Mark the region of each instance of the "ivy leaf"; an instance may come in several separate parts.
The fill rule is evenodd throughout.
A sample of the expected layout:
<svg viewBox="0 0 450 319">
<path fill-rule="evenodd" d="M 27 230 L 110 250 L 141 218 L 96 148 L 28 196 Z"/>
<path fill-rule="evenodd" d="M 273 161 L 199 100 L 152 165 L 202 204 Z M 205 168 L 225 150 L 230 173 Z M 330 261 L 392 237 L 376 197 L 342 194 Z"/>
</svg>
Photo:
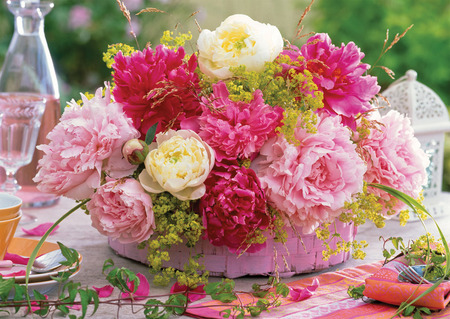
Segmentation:
<svg viewBox="0 0 450 319">
<path fill-rule="evenodd" d="M 8 298 L 10 292 L 13 287 L 15 282 L 14 278 L 9 278 L 11 279 L 1 279 L 0 284 L 0 298 L 4 301 L 6 301 Z"/>
<path fill-rule="evenodd" d="M 145 140 L 146 144 L 150 145 L 152 143 L 155 136 L 158 123 L 158 122 L 151 127 L 149 129 L 146 134 Z"/>
<path fill-rule="evenodd" d="M 78 262 L 79 262 L 79 258 L 78 260 L 79 255 L 77 251 L 75 249 L 69 248 L 61 243 L 62 242 L 57 242 L 60 248 L 63 255 L 66 259 L 66 261 L 61 262 L 62 265 L 69 266 L 69 267 Z"/>
<path fill-rule="evenodd" d="M 104 274 L 106 274 L 106 271 L 111 268 L 114 267 L 114 263 L 112 259 L 109 259 L 105 260 L 105 261 L 103 265 L 102 272 Z"/>
<path fill-rule="evenodd" d="M 205 293 L 211 296 L 212 299 L 221 301 L 221 302 L 225 303 L 229 303 L 237 299 L 233 291 L 235 286 L 235 282 L 229 279 L 225 279 L 220 282 L 215 283 L 211 283 L 205 286 L 204 289 Z"/>
<path fill-rule="evenodd" d="M 185 310 L 185 308 L 187 305 L 187 298 L 185 295 L 181 294 L 173 294 L 175 295 L 171 295 L 169 299 L 167 300 L 166 305 L 172 305 L 176 307 L 172 307 L 173 312 L 174 312 L 178 315 L 180 315 L 184 314 Z"/>
<path fill-rule="evenodd" d="M 166 313 L 164 307 L 162 311 L 159 310 L 161 305 L 163 307 L 163 303 L 159 300 L 155 299 L 148 299 L 146 303 L 145 304 L 144 315 L 148 318 L 163 318 L 161 319 L 167 318 L 171 315 L 167 313 Z"/>
<path fill-rule="evenodd" d="M 220 313 L 221 316 L 225 318 L 229 318 L 231 315 L 231 309 L 224 309 L 226 310 L 222 310 Z"/>
<path fill-rule="evenodd" d="M 290 291 L 289 292 L 289 287 L 285 284 L 283 283 L 281 283 L 277 285 L 276 289 L 276 293 L 283 296 L 283 297 L 287 297 L 288 296 Z"/>
<path fill-rule="evenodd" d="M 414 312 L 415 308 L 415 306 L 411 306 L 413 305 L 406 307 L 403 313 L 405 316 L 409 316 Z"/>
</svg>

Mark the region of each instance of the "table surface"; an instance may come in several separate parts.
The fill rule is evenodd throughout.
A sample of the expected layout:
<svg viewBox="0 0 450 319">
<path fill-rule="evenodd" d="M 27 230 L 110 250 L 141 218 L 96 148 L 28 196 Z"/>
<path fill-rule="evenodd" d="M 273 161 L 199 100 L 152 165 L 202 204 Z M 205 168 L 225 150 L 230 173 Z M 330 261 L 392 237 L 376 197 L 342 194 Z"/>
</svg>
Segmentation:
<svg viewBox="0 0 450 319">
<path fill-rule="evenodd" d="M 74 213 L 61 223 L 60 228 L 48 238 L 48 241 L 55 242 L 59 241 L 67 246 L 78 250 L 83 257 L 81 270 L 73 280 L 79 282 L 84 286 L 92 287 L 93 286 L 100 287 L 108 284 L 101 273 L 103 264 L 106 259 L 112 259 L 117 267 L 126 267 L 137 273 L 141 273 L 147 276 L 151 282 L 152 278 L 148 271 L 148 267 L 139 263 L 117 256 L 107 243 L 107 238 L 97 232 L 91 225 L 90 217 L 79 210 Z M 378 240 L 380 236 L 387 238 L 391 236 L 401 236 L 406 240 L 415 238 L 425 232 L 423 225 L 417 221 L 408 223 L 406 227 L 400 226 L 398 220 L 388 220 L 384 228 L 379 229 L 368 223 L 360 227 L 356 239 L 360 240 L 364 239 L 369 242 L 369 247 L 365 249 L 367 255 L 364 260 L 350 260 L 340 265 L 335 266 L 326 271 L 331 271 L 355 266 L 366 263 L 382 260 L 382 242 Z M 62 197 L 56 205 L 51 207 L 33 209 L 29 208 L 23 209 L 23 213 L 35 215 L 37 222 L 21 226 L 25 228 L 32 228 L 44 222 L 53 222 L 74 206 L 75 201 Z M 142 311 L 134 315 L 131 307 L 121 307 L 119 314 L 116 307 L 109 306 L 102 304 L 95 315 L 94 318 L 139 318 L 143 317 Z M 236 279 L 236 287 L 240 290 L 250 290 L 253 283 L 262 283 L 267 281 L 265 277 L 245 277 Z M 436 219 L 447 238 L 450 238 L 450 213 L 446 216 L 438 217 Z M 168 294 L 169 287 L 164 288 L 156 287 L 151 284 L 151 295 Z M 427 220 L 426 224 L 429 232 L 434 235 L 438 234 L 436 228 L 431 220 Z M 287 282 L 294 281 L 307 276 L 312 276 L 318 273 L 294 276 L 283 280 Z M 19 227 L 15 237 L 36 238 L 25 235 Z M 56 298 L 57 292 L 53 291 L 49 293 L 49 298 Z M 220 280 L 213 277 L 209 280 Z M 4 318 L 0 313 L 0 318 Z"/>
</svg>

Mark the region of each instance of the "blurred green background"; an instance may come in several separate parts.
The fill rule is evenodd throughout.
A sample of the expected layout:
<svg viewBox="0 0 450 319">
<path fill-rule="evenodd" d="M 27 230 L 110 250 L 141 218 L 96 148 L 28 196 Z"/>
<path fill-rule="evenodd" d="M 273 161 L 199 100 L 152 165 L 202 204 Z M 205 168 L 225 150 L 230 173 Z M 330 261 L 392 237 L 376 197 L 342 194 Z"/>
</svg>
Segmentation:
<svg viewBox="0 0 450 319">
<path fill-rule="evenodd" d="M 304 22 L 304 34 L 312 31 L 329 33 L 335 45 L 354 41 L 366 55 L 364 62 L 374 64 L 382 50 L 387 28 L 392 41 L 396 33 L 401 33 L 410 25 L 415 24 L 408 34 L 377 63 L 392 69 L 398 78 L 411 68 L 418 72 L 418 80 L 438 93 L 446 105 L 450 106 L 450 0 L 429 0 L 425 1 L 409 0 L 316 0 Z M 62 105 L 72 98 L 79 98 L 79 92 L 93 91 L 107 80 L 110 72 L 102 61 L 102 55 L 108 44 L 120 42 L 135 45 L 134 40 L 129 34 L 129 27 L 115 0 L 55 0 L 55 7 L 45 19 L 46 36 L 59 78 Z M 163 30 L 192 31 L 194 38 L 190 48 L 195 51 L 195 41 L 199 32 L 194 20 L 198 21 L 201 28 L 214 29 L 228 16 L 235 13 L 244 13 L 258 21 L 276 25 L 286 39 L 295 44 L 302 45 L 307 38 L 295 39 L 297 23 L 309 1 L 301 0 L 123 0 L 132 14 L 133 28 L 137 35 L 141 49 L 148 42 L 158 44 Z M 3 0 L 0 6 L 0 65 L 3 60 L 13 33 L 13 19 Z M 379 68 L 373 71 L 384 89 L 393 81 Z M 447 155 L 444 189 L 450 189 L 450 159 Z M 148 6 L 167 12 L 135 15 L 139 10 Z"/>
</svg>

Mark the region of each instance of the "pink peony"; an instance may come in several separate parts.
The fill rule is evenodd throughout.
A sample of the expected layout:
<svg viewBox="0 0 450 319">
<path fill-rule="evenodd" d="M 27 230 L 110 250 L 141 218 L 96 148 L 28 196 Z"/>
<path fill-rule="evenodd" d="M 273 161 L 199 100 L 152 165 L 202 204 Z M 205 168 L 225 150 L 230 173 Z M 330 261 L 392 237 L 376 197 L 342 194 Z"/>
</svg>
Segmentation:
<svg viewBox="0 0 450 319">
<path fill-rule="evenodd" d="M 206 181 L 206 193 L 200 200 L 199 206 L 200 212 L 203 216 L 203 224 L 205 228 L 205 237 L 215 246 L 226 245 L 231 253 L 238 253 L 242 251 L 255 252 L 260 250 L 265 247 L 265 244 L 254 244 L 247 248 L 246 240 L 258 229 L 264 230 L 270 225 L 270 218 L 266 210 L 266 204 L 264 192 L 261 188 L 260 183 L 254 171 L 243 167 L 218 163 L 215 167 Z"/>
<path fill-rule="evenodd" d="M 329 36 L 324 33 L 319 33 L 308 39 L 307 43 L 301 47 L 301 50 L 294 46 L 289 50 L 285 50 L 282 54 L 287 55 L 293 60 L 297 60 L 299 55 L 304 56 L 306 68 L 315 76 L 314 81 L 318 87 L 324 94 L 324 108 L 322 109 L 332 115 L 339 115 L 345 125 L 355 128 L 355 116 L 372 109 L 370 102 L 373 97 L 379 92 L 380 88 L 377 83 L 377 78 L 369 75 L 363 76 L 370 66 L 361 62 L 364 55 L 356 45 L 352 41 L 346 45 L 342 44 L 340 48 L 333 45 Z"/>
<path fill-rule="evenodd" d="M 34 180 L 38 185 L 38 189 L 43 192 L 66 196 L 73 199 L 80 200 L 90 197 L 100 185 L 102 170 L 115 179 L 132 174 L 136 167 L 128 163 L 123 157 L 121 151 L 122 145 L 130 139 L 139 137 L 139 132 L 133 127 L 130 119 L 122 112 L 122 104 L 111 102 L 108 86 L 104 97 L 102 97 L 102 88 L 98 89 L 94 97 L 90 101 L 82 94 L 83 108 L 73 101 L 69 104 L 55 128 L 48 134 L 49 144 L 36 147 L 45 153 L 43 157 L 39 162 L 39 170 Z"/>
<path fill-rule="evenodd" d="M 199 81 L 195 70 L 197 66 L 196 56 L 194 53 L 186 64 L 183 60 L 186 54 L 181 46 L 176 52 L 160 45 L 154 50 L 149 48 L 134 53 L 126 58 L 120 51 L 115 58 L 114 69 L 114 78 L 116 86 L 113 93 L 116 101 L 124 104 L 124 111 L 133 121 L 135 126 L 144 136 L 152 125 L 158 122 L 158 132 L 164 131 L 169 128 L 178 129 L 180 121 L 190 117 L 199 115 L 201 110 L 197 95 L 199 91 Z"/>
<path fill-rule="evenodd" d="M 87 204 L 87 209 L 89 210 L 92 222 L 92 226 L 102 234 L 115 239 L 122 243 L 128 243 L 141 242 L 148 239 L 153 232 L 155 225 L 155 221 L 152 206 L 152 201 L 150 195 L 146 193 L 138 181 L 132 178 L 117 181 L 113 180 L 109 181 L 97 189 L 96 193 L 92 195 L 92 199 Z"/>
<path fill-rule="evenodd" d="M 280 126 L 283 116 L 283 110 L 280 106 L 272 107 L 264 103 L 264 99 L 260 90 L 255 91 L 254 98 L 250 103 L 240 102 L 234 102 L 229 99 L 229 93 L 224 82 L 219 82 L 213 86 L 213 94 L 207 98 L 202 98 L 203 112 L 199 119 L 200 125 L 200 130 L 199 134 L 216 152 L 216 156 L 218 160 L 227 159 L 233 160 L 238 158 L 242 159 L 249 158 L 254 154 L 258 152 L 266 140 L 276 134 L 275 129 Z"/>
<path fill-rule="evenodd" d="M 418 197 L 422 189 L 422 185 L 426 184 L 427 178 L 426 169 L 429 164 L 429 160 L 425 152 L 421 149 L 419 141 L 414 137 L 414 133 L 409 118 L 396 111 L 392 110 L 382 117 L 377 112 L 373 119 L 381 123 L 378 129 L 372 129 L 368 138 L 362 141 L 363 154 L 366 158 L 368 168 L 364 178 L 367 183 L 377 183 L 394 188 L 409 195 L 414 198 Z M 385 192 L 374 188 L 369 188 L 370 192 L 380 197 L 386 201 L 388 201 L 393 197 Z M 404 203 L 397 200 L 396 206 L 391 208 L 398 212 L 401 209 L 405 207 Z M 385 206 L 383 212 L 386 216 L 390 209 Z"/>
<path fill-rule="evenodd" d="M 352 195 L 362 190 L 363 184 L 363 175 L 366 169 L 364 162 L 356 152 L 356 148 L 350 139 L 350 131 L 341 124 L 338 118 L 323 115 L 318 117 L 317 133 L 312 134 L 298 127 L 295 132 L 295 136 L 301 145 L 297 147 L 291 144 L 281 137 L 275 137 L 268 141 L 261 149 L 260 156 L 255 159 L 251 166 L 256 171 L 269 202 L 276 208 L 281 211 L 296 225 L 301 227 L 304 234 L 312 233 L 321 223 L 331 221 L 340 215 L 346 201 L 351 201 Z"/>
</svg>

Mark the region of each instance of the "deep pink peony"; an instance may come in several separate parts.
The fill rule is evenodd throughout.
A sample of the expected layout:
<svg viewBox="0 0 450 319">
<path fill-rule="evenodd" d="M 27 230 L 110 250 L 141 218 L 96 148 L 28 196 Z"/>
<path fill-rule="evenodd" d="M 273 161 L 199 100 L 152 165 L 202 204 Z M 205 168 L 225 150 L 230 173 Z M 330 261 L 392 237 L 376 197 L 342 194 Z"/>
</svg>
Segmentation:
<svg viewBox="0 0 450 319">
<path fill-rule="evenodd" d="M 206 193 L 200 200 L 199 206 L 203 219 L 203 224 L 205 228 L 205 238 L 209 240 L 215 246 L 226 245 L 231 253 L 238 253 L 242 251 L 255 252 L 260 250 L 265 247 L 265 244 L 253 244 L 247 249 L 246 239 L 253 234 L 256 229 L 264 230 L 270 225 L 270 218 L 266 210 L 266 204 L 264 192 L 261 188 L 258 178 L 253 170 L 242 167 L 217 163 L 206 182 Z"/>
<path fill-rule="evenodd" d="M 90 197 L 100 185 L 102 171 L 106 171 L 108 175 L 114 178 L 119 178 L 131 174 L 137 167 L 128 163 L 123 157 L 121 151 L 122 146 L 126 141 L 140 136 L 139 132 L 133 127 L 132 122 L 123 112 L 121 104 L 110 101 L 109 87 L 106 87 L 106 96 L 102 98 L 102 88 L 98 89 L 94 97 L 90 100 L 82 95 L 83 104 L 81 108 L 74 100 L 69 104 L 55 128 L 48 134 L 49 144 L 36 147 L 45 153 L 43 157 L 39 162 L 39 170 L 34 180 L 38 185 L 38 189 L 43 192 L 66 196 L 73 199 L 80 200 Z"/>
<path fill-rule="evenodd" d="M 422 185 L 425 185 L 427 181 L 426 169 L 429 164 L 429 158 L 421 148 L 419 141 L 414 137 L 414 133 L 409 118 L 396 111 L 392 110 L 382 117 L 378 113 L 374 114 L 373 119 L 381 123 L 378 129 L 372 129 L 371 133 L 367 139 L 363 140 L 361 145 L 364 151 L 366 158 L 368 168 L 364 178 L 368 183 L 377 183 L 394 188 L 409 195 L 414 198 L 418 197 L 422 189 Z M 387 201 L 391 200 L 391 196 L 385 192 L 374 188 L 369 188 L 369 191 Z M 397 212 L 405 207 L 404 203 L 397 200 L 396 206 L 392 207 Z M 384 207 L 383 212 L 386 216 L 390 209 Z"/>
<path fill-rule="evenodd" d="M 148 239 L 153 232 L 155 225 L 155 221 L 152 206 L 152 201 L 150 195 L 146 193 L 138 181 L 131 178 L 123 180 L 112 180 L 99 187 L 91 199 L 87 204 L 87 209 L 89 210 L 92 222 L 92 226 L 102 234 L 115 239 L 122 243 L 138 243 Z"/>
<path fill-rule="evenodd" d="M 296 128 L 295 137 L 301 142 L 299 147 L 294 146 L 281 137 L 272 138 L 262 148 L 259 156 L 253 162 L 251 167 L 255 169 L 269 202 L 276 208 L 285 213 L 294 224 L 302 228 L 302 233 L 307 234 L 313 232 L 322 222 L 332 221 L 341 214 L 345 201 L 351 201 L 352 195 L 362 190 L 363 184 L 363 175 L 366 169 L 364 162 L 356 152 L 356 148 L 350 139 L 350 131 L 340 123 L 339 118 L 322 115 L 318 120 L 316 134 L 307 133 L 304 129 Z"/>
<path fill-rule="evenodd" d="M 306 68 L 315 76 L 314 81 L 318 87 L 324 94 L 324 108 L 322 109 L 332 115 L 339 115 L 345 125 L 355 128 L 355 116 L 360 113 L 363 113 L 373 108 L 369 101 L 379 92 L 380 88 L 377 83 L 377 78 L 369 75 L 362 75 L 369 69 L 369 65 L 361 62 L 365 54 L 351 41 L 346 45 L 342 44 L 341 47 L 337 47 L 332 44 L 329 35 L 321 32 L 309 38 L 306 44 L 302 46 L 300 50 L 293 45 L 289 50 L 285 50 L 282 54 L 287 55 L 293 60 L 297 60 L 299 55 L 304 56 Z"/>
<path fill-rule="evenodd" d="M 200 91 L 198 76 L 195 72 L 197 65 L 196 55 L 194 53 L 186 64 L 183 60 L 185 53 L 181 46 L 177 51 L 170 50 L 162 45 L 158 45 L 155 50 L 148 48 L 126 57 L 120 52 L 115 56 L 114 71 L 114 80 L 116 85 L 113 92 L 116 101 L 124 104 L 124 111 L 133 121 L 135 126 L 144 136 L 152 125 L 159 122 L 157 132 L 165 131 L 167 128 L 178 129 L 181 120 L 201 114 L 201 109 L 197 95 Z"/>
<path fill-rule="evenodd" d="M 202 97 L 203 114 L 199 117 L 200 128 L 199 134 L 216 152 L 216 158 L 220 161 L 224 159 L 234 160 L 238 158 L 243 159 L 249 158 L 254 154 L 258 152 L 267 139 L 275 135 L 275 129 L 280 126 L 283 116 L 283 109 L 277 106 L 272 107 L 264 103 L 264 99 L 260 90 L 255 90 L 253 100 L 249 103 L 239 101 L 235 103 L 229 99 L 229 93 L 224 81 L 213 85 L 213 93 L 208 98 Z"/>
</svg>

